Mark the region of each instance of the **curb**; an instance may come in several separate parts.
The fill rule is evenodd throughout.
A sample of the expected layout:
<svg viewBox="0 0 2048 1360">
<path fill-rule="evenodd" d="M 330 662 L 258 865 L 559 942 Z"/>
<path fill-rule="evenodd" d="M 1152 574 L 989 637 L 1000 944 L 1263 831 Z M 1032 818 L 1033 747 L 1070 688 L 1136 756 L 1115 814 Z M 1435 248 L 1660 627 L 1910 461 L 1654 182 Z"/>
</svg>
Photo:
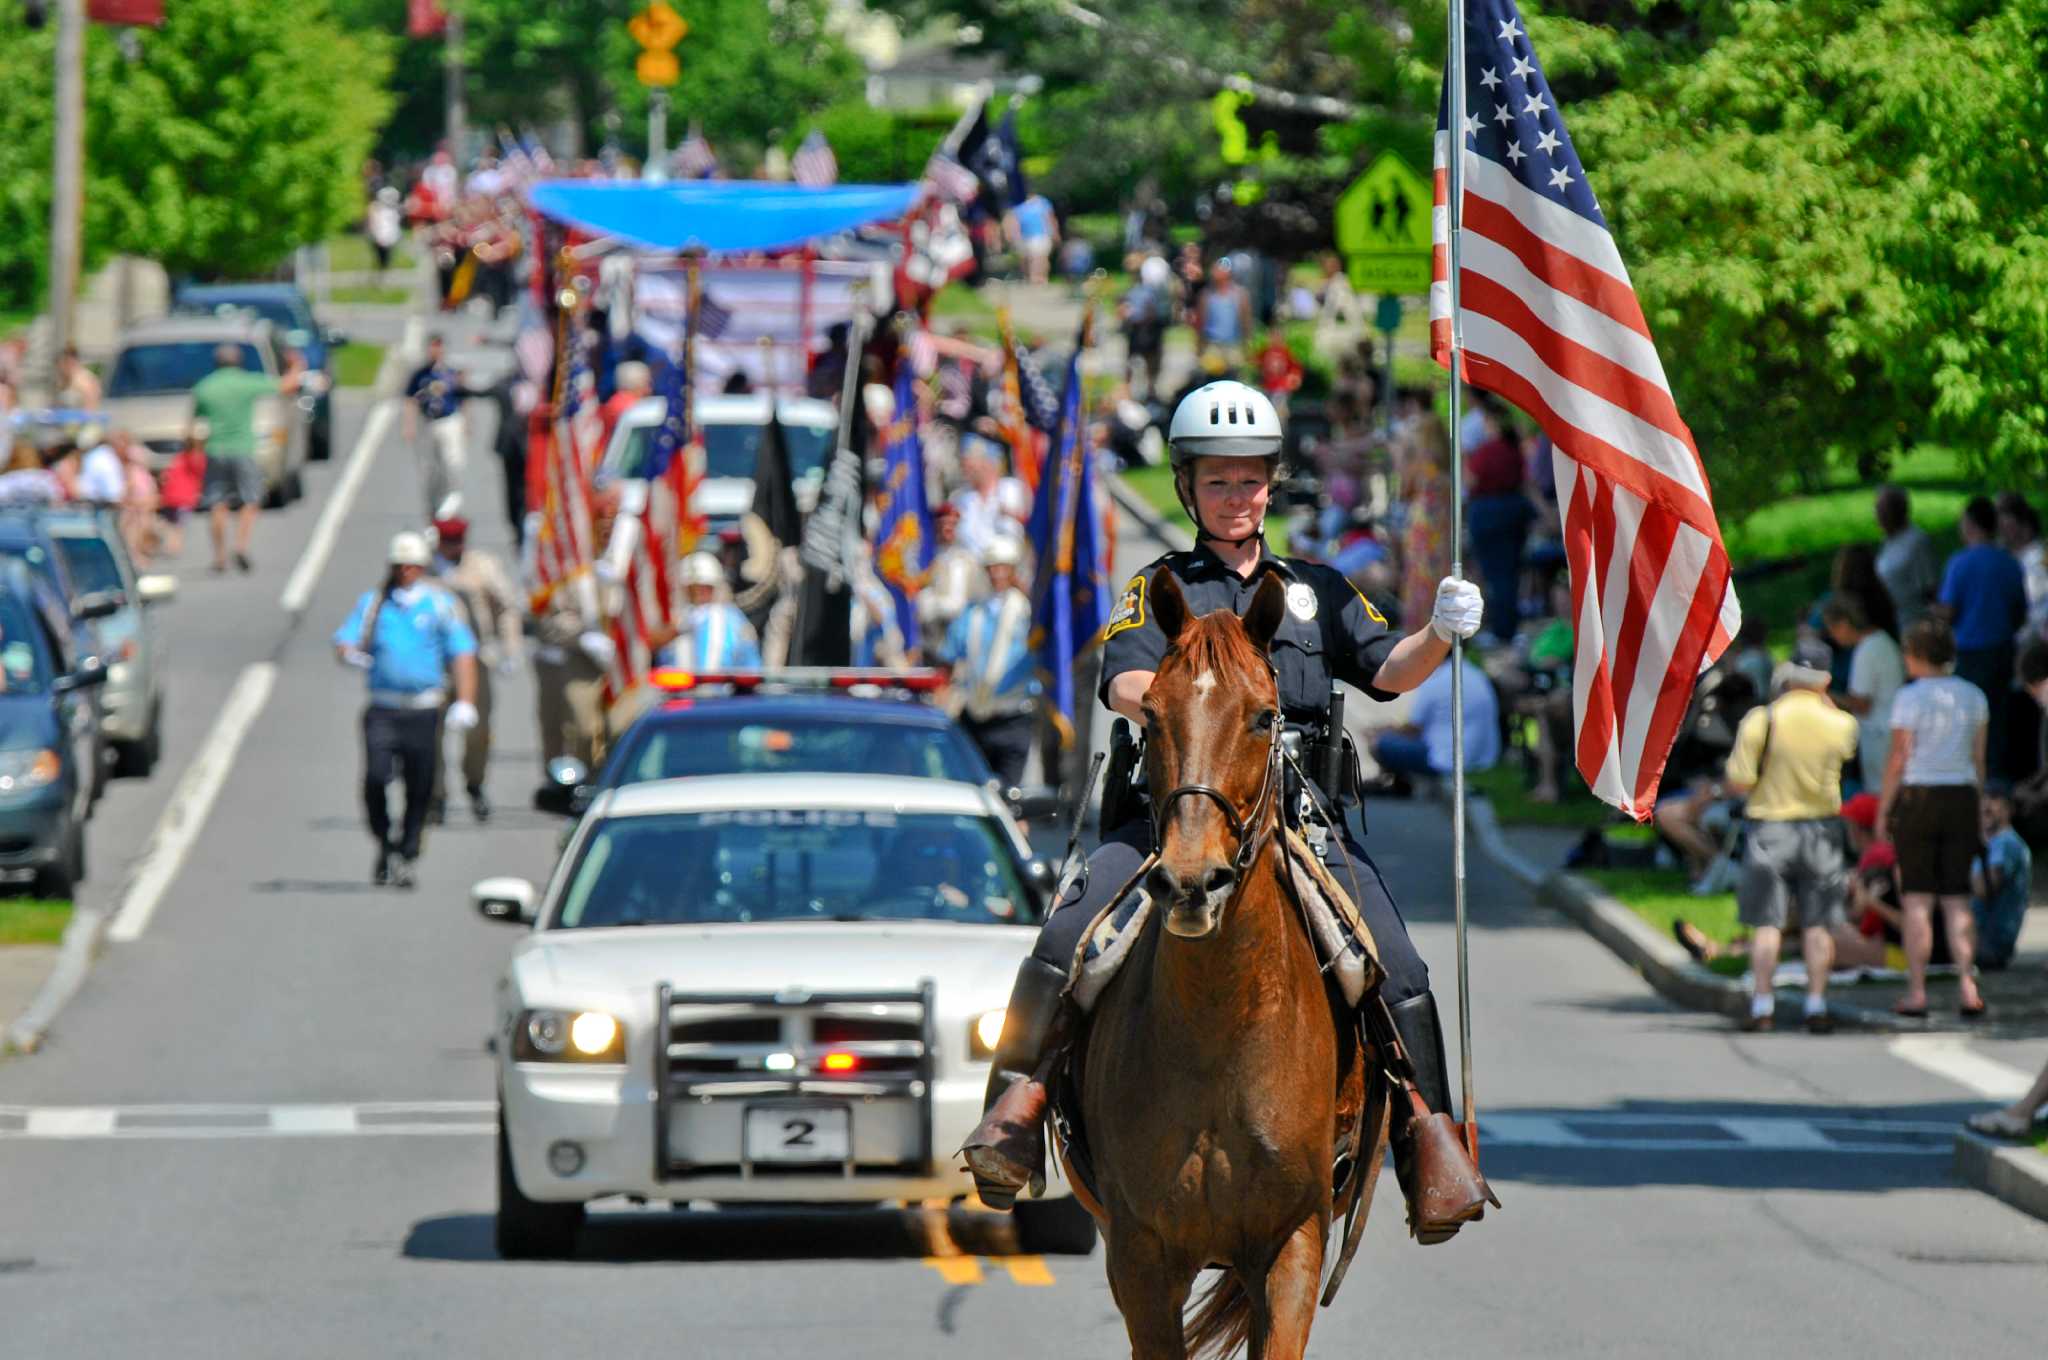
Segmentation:
<svg viewBox="0 0 2048 1360">
<path fill-rule="evenodd" d="M 2048 1153 L 2037 1147 L 1994 1141 L 1966 1128 L 1955 1136 L 1954 1169 L 1959 1179 L 2019 1210 L 2040 1219 L 2048 1220 Z"/>
<path fill-rule="evenodd" d="M 67 925 L 50 973 L 30 1003 L 0 1037 L 0 1048 L 31 1055 L 40 1048 L 56 1016 L 79 990 L 102 948 L 113 913 L 103 908 L 78 908 Z"/>
<path fill-rule="evenodd" d="M 1468 800 L 1468 820 L 1481 851 L 1534 891 L 1538 900 L 1562 912 L 1634 970 L 1659 994 L 1686 1008 L 1740 1018 L 1747 1013 L 1750 991 L 1739 981 L 1704 968 L 1673 939 L 1655 929 L 1625 905 L 1578 875 L 1534 865 L 1507 844 L 1488 800 L 1477 795 Z M 1829 1011 L 1839 1024 L 1881 1032 L 1924 1033 L 1927 1026 L 1889 1013 L 1845 1003 L 1830 996 Z M 1781 1027 L 1798 1028 L 1804 1017 L 1800 999 L 1779 994 L 1775 1019 Z"/>
</svg>

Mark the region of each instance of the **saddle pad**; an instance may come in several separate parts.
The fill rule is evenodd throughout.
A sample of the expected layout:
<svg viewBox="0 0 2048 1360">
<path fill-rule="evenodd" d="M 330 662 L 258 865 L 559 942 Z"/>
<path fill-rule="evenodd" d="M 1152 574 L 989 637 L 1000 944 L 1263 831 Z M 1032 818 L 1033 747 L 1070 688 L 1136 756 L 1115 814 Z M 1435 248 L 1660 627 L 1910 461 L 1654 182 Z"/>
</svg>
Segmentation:
<svg viewBox="0 0 2048 1360">
<path fill-rule="evenodd" d="M 1334 975 L 1348 1004 L 1355 1008 L 1381 976 L 1374 940 L 1352 900 L 1299 835 L 1289 829 L 1282 844 L 1288 884 L 1298 904 L 1324 970 Z M 1153 863 L 1149 858 L 1092 926 L 1080 945 L 1070 996 L 1084 1013 L 1089 1013 L 1142 934 L 1154 906 L 1149 893 L 1139 886 Z"/>
</svg>

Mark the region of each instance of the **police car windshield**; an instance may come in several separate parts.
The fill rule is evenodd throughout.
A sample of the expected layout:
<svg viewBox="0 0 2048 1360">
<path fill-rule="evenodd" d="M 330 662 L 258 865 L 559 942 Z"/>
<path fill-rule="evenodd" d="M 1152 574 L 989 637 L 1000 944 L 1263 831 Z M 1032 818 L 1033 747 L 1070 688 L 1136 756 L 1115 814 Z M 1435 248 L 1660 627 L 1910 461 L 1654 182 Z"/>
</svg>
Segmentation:
<svg viewBox="0 0 2048 1360">
<path fill-rule="evenodd" d="M 1033 924 L 1037 909 L 997 828 L 982 816 L 902 813 L 885 810 L 759 809 L 613 818 L 595 826 L 585 843 L 552 926 L 565 929 L 654 925 L 689 925 L 764 922 L 934 921 L 973 925 Z"/>
<path fill-rule="evenodd" d="M 751 479 L 755 472 L 764 427 L 753 424 L 716 424 L 703 427 L 707 478 Z M 785 423 L 783 427 L 793 480 L 801 481 L 808 477 L 821 477 L 833 433 L 833 429 Z M 643 476 L 655 427 L 643 426 L 631 429 L 621 460 L 627 476 Z"/>
<path fill-rule="evenodd" d="M 858 773 L 905 776 L 980 783 L 992 777 L 985 763 L 955 728 L 897 723 L 851 724 L 841 715 L 813 720 L 782 718 L 770 721 L 739 715 L 715 718 L 698 713 L 683 722 L 647 723 L 643 740 L 621 753 L 607 787 L 679 777 L 737 773 Z"/>
<path fill-rule="evenodd" d="M 106 387 L 106 397 L 113 398 L 188 391 L 215 369 L 216 341 L 190 341 L 135 345 L 122 349 Z M 240 343 L 241 367 L 252 372 L 262 372 L 263 365 L 255 345 Z"/>
</svg>

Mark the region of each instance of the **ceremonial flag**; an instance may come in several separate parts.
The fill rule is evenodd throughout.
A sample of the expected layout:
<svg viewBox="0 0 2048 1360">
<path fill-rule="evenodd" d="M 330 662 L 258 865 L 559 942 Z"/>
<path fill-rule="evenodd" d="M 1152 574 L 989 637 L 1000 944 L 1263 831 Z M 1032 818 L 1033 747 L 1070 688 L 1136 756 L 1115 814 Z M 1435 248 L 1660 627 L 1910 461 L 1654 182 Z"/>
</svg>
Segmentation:
<svg viewBox="0 0 2048 1360">
<path fill-rule="evenodd" d="M 981 132 L 977 138 L 971 129 L 968 142 L 959 152 L 961 162 L 977 174 L 987 211 L 999 215 L 1028 197 L 1028 189 L 1021 166 L 1021 158 L 1015 125 L 1016 105 L 1012 102 L 994 132 L 987 131 L 985 114 L 977 126 Z"/>
<path fill-rule="evenodd" d="M 795 496 L 793 472 L 789 457 L 787 437 L 779 419 L 775 398 L 771 393 L 767 398 L 768 414 L 757 449 L 751 515 L 774 541 L 776 550 L 797 544 L 802 537 L 803 527 L 802 515 Z"/>
<path fill-rule="evenodd" d="M 1510 400 L 1536 419 L 1549 436 L 1572 584 L 1576 647 L 1573 700 L 1578 768 L 1597 796 L 1647 821 L 1665 763 L 1700 672 L 1724 651 L 1741 620 L 1704 466 L 1676 406 L 1628 275 L 1511 0 L 1465 0 L 1465 70 L 1447 72 L 1436 137 L 1435 267 L 1431 298 L 1432 351 L 1439 363 L 1451 363 L 1453 318 L 1452 253 L 1457 255 L 1456 317 L 1464 379 Z M 1455 244 L 1448 237 L 1452 79 L 1463 87 L 1460 233 Z"/>
<path fill-rule="evenodd" d="M 1004 352 L 1002 429 L 1012 455 L 1012 472 L 1035 492 L 1039 489 L 1047 438 L 1058 425 L 1060 408 L 1044 379 L 1017 344 L 1006 309 L 998 309 L 997 321 Z M 1031 379 L 1024 376 L 1028 366 Z"/>
<path fill-rule="evenodd" d="M 945 201 L 960 205 L 971 203 L 980 191 L 980 181 L 972 167 L 972 160 L 987 137 L 986 100 L 981 99 L 963 113 L 928 161 L 924 174 Z"/>
<path fill-rule="evenodd" d="M 408 0 L 407 10 L 408 16 L 407 35 L 413 38 L 425 38 L 442 36 L 446 31 L 448 16 L 437 0 Z"/>
<path fill-rule="evenodd" d="M 1031 643 L 1063 748 L 1074 743 L 1076 708 L 1074 665 L 1076 657 L 1094 645 L 1109 616 L 1108 561 L 1096 511 L 1093 458 L 1087 446 L 1081 410 L 1082 383 L 1079 368 L 1088 322 L 1084 322 L 1083 336 L 1070 356 L 1054 445 L 1057 451 L 1044 470 L 1026 529 L 1038 564 L 1033 583 L 1033 629 Z"/>
<path fill-rule="evenodd" d="M 876 575 L 887 587 L 895 606 L 899 628 L 907 647 L 914 647 L 919 634 L 914 600 L 930 566 L 934 537 L 927 495 L 914 376 L 910 363 L 899 362 L 896 375 L 894 417 L 887 433 L 873 554 Z"/>
<path fill-rule="evenodd" d="M 671 154 L 670 167 L 673 174 L 681 179 L 703 179 L 713 177 L 720 167 L 715 153 L 696 125 L 692 124 L 683 143 Z"/>
<path fill-rule="evenodd" d="M 564 358 L 554 405 L 555 421 L 552 431 L 536 422 L 534 454 L 542 458 L 542 497 L 536 542 L 533 613 L 544 613 L 554 592 L 587 575 L 593 560 L 594 537 L 588 483 L 598 422 L 594 383 L 583 344 L 571 343 L 558 347 Z"/>
<path fill-rule="evenodd" d="M 791 160 L 791 173 L 798 184 L 808 187 L 827 187 L 837 182 L 839 170 L 835 156 L 823 132 L 814 128 L 800 145 Z"/>
</svg>

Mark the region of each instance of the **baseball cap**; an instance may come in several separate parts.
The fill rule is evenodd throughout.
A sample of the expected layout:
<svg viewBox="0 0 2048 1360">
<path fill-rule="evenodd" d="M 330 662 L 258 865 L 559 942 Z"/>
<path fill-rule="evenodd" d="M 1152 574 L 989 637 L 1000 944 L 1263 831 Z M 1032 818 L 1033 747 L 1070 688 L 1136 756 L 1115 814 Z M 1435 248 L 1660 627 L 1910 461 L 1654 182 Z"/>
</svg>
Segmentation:
<svg viewBox="0 0 2048 1360">
<path fill-rule="evenodd" d="M 1831 680 L 1832 654 L 1826 644 L 1815 638 L 1801 638 L 1793 646 L 1790 657 L 1775 667 L 1772 678 L 1773 690 L 1778 691 L 1791 686 L 1807 686 L 1826 688 Z"/>
<path fill-rule="evenodd" d="M 1879 799 L 1874 793 L 1862 792 L 1844 802 L 1841 809 L 1843 819 L 1866 830 L 1875 831 L 1879 810 Z"/>
</svg>

